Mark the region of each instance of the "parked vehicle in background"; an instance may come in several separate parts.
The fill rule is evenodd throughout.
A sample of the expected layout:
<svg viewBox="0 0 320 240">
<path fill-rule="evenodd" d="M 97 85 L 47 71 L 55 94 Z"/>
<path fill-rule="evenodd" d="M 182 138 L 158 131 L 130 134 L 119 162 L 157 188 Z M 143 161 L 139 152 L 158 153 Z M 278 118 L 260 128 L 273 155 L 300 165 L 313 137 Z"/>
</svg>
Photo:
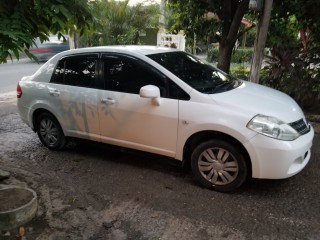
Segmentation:
<svg viewBox="0 0 320 240">
<path fill-rule="evenodd" d="M 41 67 L 34 75 L 23 78 L 17 86 L 18 108 L 21 117 L 38 135 L 42 143 L 50 149 L 57 150 L 64 147 L 68 137 L 75 137 L 163 155 L 190 164 L 195 177 L 203 186 L 220 191 L 229 191 L 242 185 L 248 177 L 276 179 L 286 178 L 295 175 L 303 169 L 310 159 L 314 132 L 297 103 L 291 98 L 283 93 L 260 85 L 236 79 L 191 55 L 177 49 L 140 46 L 114 46 L 77 49 L 58 54 Z"/>
<path fill-rule="evenodd" d="M 49 37 L 49 41 L 44 41 L 46 42 L 41 43 L 39 38 L 36 39 L 36 46 L 33 46 L 30 50 L 31 53 L 37 57 L 39 61 L 46 61 L 56 54 L 70 49 L 68 37 L 66 36 L 65 35 L 66 40 L 65 41 L 61 38 L 59 39 L 57 35 L 50 35 Z"/>
</svg>

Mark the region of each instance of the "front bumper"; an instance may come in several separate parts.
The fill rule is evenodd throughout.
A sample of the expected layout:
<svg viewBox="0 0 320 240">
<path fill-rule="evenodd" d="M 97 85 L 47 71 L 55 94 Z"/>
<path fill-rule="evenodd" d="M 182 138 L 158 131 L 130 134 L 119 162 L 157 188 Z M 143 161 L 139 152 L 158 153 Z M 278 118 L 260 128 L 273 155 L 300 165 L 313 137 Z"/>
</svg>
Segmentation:
<svg viewBox="0 0 320 240">
<path fill-rule="evenodd" d="M 279 179 L 287 178 L 298 173 L 306 166 L 310 159 L 311 155 L 311 148 L 314 135 L 314 131 L 311 126 L 310 132 L 293 141 L 284 141 L 271 138 L 258 134 L 245 144 L 244 145 L 250 155 L 252 166 L 252 178 Z"/>
</svg>

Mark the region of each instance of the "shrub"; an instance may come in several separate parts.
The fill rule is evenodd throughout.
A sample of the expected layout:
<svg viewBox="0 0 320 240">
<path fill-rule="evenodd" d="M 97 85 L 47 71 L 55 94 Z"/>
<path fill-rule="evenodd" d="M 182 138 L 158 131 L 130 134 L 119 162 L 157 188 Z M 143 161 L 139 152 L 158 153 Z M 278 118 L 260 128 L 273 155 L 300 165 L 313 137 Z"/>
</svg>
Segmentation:
<svg viewBox="0 0 320 240">
<path fill-rule="evenodd" d="M 219 50 L 218 48 L 212 48 L 208 49 L 207 57 L 207 61 L 210 62 L 217 62 Z"/>
<path fill-rule="evenodd" d="M 320 68 L 318 50 L 306 52 L 297 47 L 288 47 L 276 46 L 271 49 L 271 56 L 267 56 L 266 66 L 263 72 L 264 72 L 268 75 L 259 79 L 261 83 L 284 92 L 291 96 L 304 108 L 310 107 L 319 100 L 320 94 Z"/>
<path fill-rule="evenodd" d="M 239 48 L 234 51 L 231 58 L 231 62 L 233 63 L 237 63 L 250 62 L 252 58 L 253 53 L 253 49 L 251 48 Z M 208 50 L 208 54 L 207 59 L 209 62 L 216 62 L 218 58 L 219 49 L 217 48 L 212 48 Z"/>
<path fill-rule="evenodd" d="M 234 77 L 239 79 L 248 80 L 249 78 L 249 74 L 250 70 L 242 65 L 241 66 L 231 67 L 230 72 L 230 74 Z"/>
</svg>

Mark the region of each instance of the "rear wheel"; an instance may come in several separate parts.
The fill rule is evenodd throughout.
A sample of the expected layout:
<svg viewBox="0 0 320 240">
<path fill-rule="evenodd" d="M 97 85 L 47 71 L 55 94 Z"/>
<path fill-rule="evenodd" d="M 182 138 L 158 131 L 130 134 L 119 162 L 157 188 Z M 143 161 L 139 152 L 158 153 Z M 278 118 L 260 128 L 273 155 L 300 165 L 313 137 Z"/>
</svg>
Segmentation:
<svg viewBox="0 0 320 240">
<path fill-rule="evenodd" d="M 193 151 L 191 157 L 191 165 L 193 173 L 196 179 L 204 186 L 208 188 L 212 188 L 218 191 L 224 192 L 233 190 L 243 184 L 247 177 L 248 167 L 247 169 L 247 164 L 243 155 L 236 147 L 229 143 L 225 141 L 219 140 L 211 140 L 202 143 L 197 146 Z"/>
<path fill-rule="evenodd" d="M 63 132 L 60 125 L 56 119 L 53 115 L 47 112 L 41 114 L 40 115 L 37 120 L 36 130 L 39 138 L 43 144 L 44 145 L 48 148 L 52 150 L 58 150 L 64 147 L 66 143 L 66 140 Z"/>
</svg>

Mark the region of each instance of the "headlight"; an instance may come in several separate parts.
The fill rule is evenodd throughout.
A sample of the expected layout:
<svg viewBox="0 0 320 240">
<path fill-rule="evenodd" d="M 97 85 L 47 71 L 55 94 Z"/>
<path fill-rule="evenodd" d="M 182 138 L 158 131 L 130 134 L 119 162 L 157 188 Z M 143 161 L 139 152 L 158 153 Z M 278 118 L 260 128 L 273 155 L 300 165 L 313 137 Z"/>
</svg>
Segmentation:
<svg viewBox="0 0 320 240">
<path fill-rule="evenodd" d="M 269 137 L 281 140 L 290 141 L 294 140 L 300 136 L 300 134 L 294 129 L 289 125 L 278 119 L 273 117 L 261 115 L 259 114 L 254 117 L 247 125 L 248 128 L 259 133 Z"/>
</svg>

